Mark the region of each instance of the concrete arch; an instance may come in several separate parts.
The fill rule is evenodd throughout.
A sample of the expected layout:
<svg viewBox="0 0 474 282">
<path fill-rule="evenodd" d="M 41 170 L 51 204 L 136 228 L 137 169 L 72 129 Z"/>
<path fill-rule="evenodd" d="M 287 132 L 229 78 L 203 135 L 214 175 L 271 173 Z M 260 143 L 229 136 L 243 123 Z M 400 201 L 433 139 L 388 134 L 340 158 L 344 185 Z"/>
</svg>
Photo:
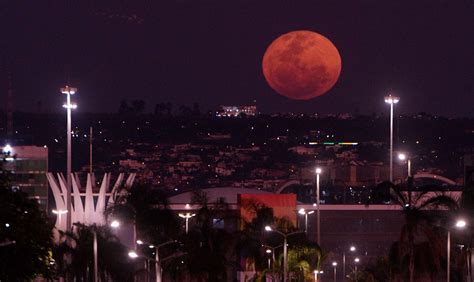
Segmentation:
<svg viewBox="0 0 474 282">
<path fill-rule="evenodd" d="M 284 184 L 274 193 L 279 194 L 280 194 L 288 187 L 294 185 L 299 185 L 302 183 L 298 180 L 291 180 L 289 181 Z"/>
</svg>

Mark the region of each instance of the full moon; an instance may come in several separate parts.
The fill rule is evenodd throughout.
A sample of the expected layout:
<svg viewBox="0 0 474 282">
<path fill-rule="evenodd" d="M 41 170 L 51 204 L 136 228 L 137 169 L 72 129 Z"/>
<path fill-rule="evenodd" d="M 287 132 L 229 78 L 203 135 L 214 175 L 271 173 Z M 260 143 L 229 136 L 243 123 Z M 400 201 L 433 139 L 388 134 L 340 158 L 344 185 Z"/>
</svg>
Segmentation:
<svg viewBox="0 0 474 282">
<path fill-rule="evenodd" d="M 280 36 L 270 44 L 264 55 L 262 65 L 264 75 L 269 85 L 278 93 L 291 99 L 302 100 L 306 100 L 323 95 L 334 86 L 337 81 L 341 71 L 341 58 L 337 49 L 329 39 L 317 33 L 310 31 L 293 31 Z"/>
</svg>

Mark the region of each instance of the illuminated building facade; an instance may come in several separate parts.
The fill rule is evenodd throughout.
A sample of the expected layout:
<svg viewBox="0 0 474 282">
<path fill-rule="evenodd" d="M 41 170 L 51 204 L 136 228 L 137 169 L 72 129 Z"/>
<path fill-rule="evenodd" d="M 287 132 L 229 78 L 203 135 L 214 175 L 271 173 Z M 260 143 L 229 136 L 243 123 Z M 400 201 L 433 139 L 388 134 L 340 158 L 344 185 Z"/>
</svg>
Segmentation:
<svg viewBox="0 0 474 282">
<path fill-rule="evenodd" d="M 216 116 L 219 117 L 237 117 L 241 115 L 250 116 L 256 116 L 257 114 L 257 107 L 255 106 L 220 106 L 220 109 L 216 112 Z"/>
<path fill-rule="evenodd" d="M 30 146 L 14 146 L 6 145 L 0 148 L 6 157 L 2 168 L 10 173 L 9 178 L 9 182 L 12 188 L 20 190 L 27 193 L 30 197 L 34 199 L 46 210 L 48 209 L 48 183 L 46 175 L 48 168 L 48 147 Z"/>
</svg>

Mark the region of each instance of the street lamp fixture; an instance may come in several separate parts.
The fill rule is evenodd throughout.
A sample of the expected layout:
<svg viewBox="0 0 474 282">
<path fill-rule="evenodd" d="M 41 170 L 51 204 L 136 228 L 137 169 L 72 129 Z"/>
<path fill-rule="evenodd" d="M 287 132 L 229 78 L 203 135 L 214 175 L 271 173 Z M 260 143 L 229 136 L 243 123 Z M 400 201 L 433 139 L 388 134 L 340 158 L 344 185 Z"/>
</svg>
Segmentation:
<svg viewBox="0 0 474 282">
<path fill-rule="evenodd" d="M 332 265 L 334 269 L 334 282 L 338 281 L 337 280 L 337 267 L 338 263 L 335 261 L 331 263 L 333 264 Z"/>
<path fill-rule="evenodd" d="M 289 236 L 301 233 L 305 233 L 302 231 L 297 231 L 288 233 L 284 233 L 280 231 L 275 229 L 276 230 L 272 229 L 268 224 L 266 227 L 265 225 L 265 231 L 272 232 L 272 231 L 277 233 L 282 236 L 284 240 L 283 245 L 283 282 L 286 282 L 287 280 L 288 256 L 287 249 L 288 245 L 287 243 L 287 239 Z"/>
<path fill-rule="evenodd" d="M 66 104 L 62 106 L 67 109 L 67 172 L 66 195 L 66 210 L 71 211 L 72 209 L 72 199 L 71 195 L 72 185 L 71 171 L 72 167 L 71 160 L 72 149 L 71 142 L 71 109 L 77 108 L 77 105 L 71 103 L 71 95 L 73 95 L 77 92 L 77 88 L 67 86 L 60 88 L 60 92 L 66 95 Z M 72 225 L 72 212 L 67 213 L 66 224 L 66 230 L 70 230 Z"/>
<path fill-rule="evenodd" d="M 321 237 L 320 219 L 320 174 L 322 173 L 322 169 L 318 167 L 315 169 L 316 175 L 316 197 L 317 217 L 317 243 L 320 247 L 321 245 Z"/>
<path fill-rule="evenodd" d="M 447 233 L 447 281 L 450 281 L 450 261 L 451 243 L 451 234 L 450 229 L 448 226 Z M 464 219 L 459 219 L 454 223 L 456 224 L 454 226 L 458 229 L 463 229 L 466 227 L 467 223 Z"/>
<path fill-rule="evenodd" d="M 305 216 L 305 232 L 309 231 L 308 230 L 308 215 L 313 214 L 314 212 L 314 210 L 307 211 L 303 208 L 299 210 L 298 213 Z"/>
<path fill-rule="evenodd" d="M 177 214 L 180 215 L 178 216 L 185 219 L 185 225 L 186 235 L 188 232 L 188 225 L 189 219 L 195 216 L 197 214 L 191 213 L 187 212 L 189 213 L 181 213 Z"/>
<path fill-rule="evenodd" d="M 145 243 L 141 240 L 137 240 L 136 243 L 139 245 L 141 245 Z"/>
<path fill-rule="evenodd" d="M 68 213 L 68 211 L 67 210 L 63 210 L 57 209 L 59 210 L 52 210 L 52 213 L 57 215 L 58 217 L 58 229 L 59 231 L 61 227 L 62 215 Z"/>
<path fill-rule="evenodd" d="M 403 153 L 399 153 L 398 155 L 398 159 L 402 161 L 407 161 L 407 173 L 408 177 L 411 177 L 411 160 L 407 154 Z"/>
<path fill-rule="evenodd" d="M 133 259 L 138 258 L 138 254 L 134 251 L 129 251 L 128 256 Z"/>
<path fill-rule="evenodd" d="M 344 250 L 343 255 L 343 277 L 346 277 L 346 253 Z M 352 244 L 349 248 L 350 253 L 351 252 L 355 252 L 356 251 L 356 247 L 353 245 Z"/>
<path fill-rule="evenodd" d="M 400 97 L 394 96 L 390 94 L 391 95 L 386 96 L 385 99 L 385 103 L 390 104 L 390 182 L 393 182 L 393 110 L 394 104 L 396 104 L 400 101 Z"/>
<path fill-rule="evenodd" d="M 120 222 L 117 220 L 113 220 L 110 224 L 111 227 L 114 228 L 118 228 L 120 226 Z"/>
</svg>

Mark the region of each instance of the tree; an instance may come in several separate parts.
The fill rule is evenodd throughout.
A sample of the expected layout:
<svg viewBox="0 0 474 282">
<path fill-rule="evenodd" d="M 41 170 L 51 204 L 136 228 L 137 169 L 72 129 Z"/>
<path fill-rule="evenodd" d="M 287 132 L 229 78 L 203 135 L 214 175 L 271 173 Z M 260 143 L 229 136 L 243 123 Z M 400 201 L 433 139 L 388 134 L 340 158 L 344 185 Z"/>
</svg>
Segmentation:
<svg viewBox="0 0 474 282">
<path fill-rule="evenodd" d="M 137 183 L 130 188 L 130 190 L 124 187 L 117 195 L 114 204 L 108 207 L 105 212 L 107 217 L 111 217 L 130 222 L 136 225 L 137 234 L 143 239 L 154 244 L 158 244 L 167 241 L 171 238 L 177 238 L 179 231 L 179 226 L 178 219 L 175 213 L 169 208 L 169 204 L 166 196 L 162 190 L 156 189 L 148 184 L 141 183 Z"/>
<path fill-rule="evenodd" d="M 51 265 L 55 262 L 52 258 L 52 235 L 53 223 L 40 208 L 38 204 L 35 200 L 29 199 L 27 194 L 18 190 L 11 189 L 8 185 L 6 180 L 1 180 L 0 189 L 0 281 L 29 281 L 38 276 L 42 276 L 46 278 L 51 278 L 53 274 Z M 1 177 L 4 178 L 5 174 L 2 170 Z"/>
<path fill-rule="evenodd" d="M 409 178 L 405 187 L 387 182 L 379 184 L 371 197 L 370 202 L 379 200 L 390 201 L 395 204 L 400 206 L 405 222 L 402 227 L 397 252 L 400 265 L 400 270 L 404 269 L 408 269 L 408 278 L 410 282 L 414 281 L 415 275 L 416 249 L 423 244 L 429 244 L 429 249 L 433 251 L 437 254 L 441 253 L 440 248 L 440 239 L 439 231 L 435 224 L 434 215 L 439 216 L 439 208 L 443 208 L 454 209 L 458 204 L 450 197 L 442 194 L 430 195 L 431 191 L 417 191 L 413 192 L 413 178 Z M 439 261 L 434 261 L 432 267 L 440 265 Z M 422 275 L 422 271 L 419 268 L 419 273 L 416 274 Z M 403 267 L 405 263 L 408 267 Z M 438 259 L 443 256 L 441 254 Z"/>
<path fill-rule="evenodd" d="M 54 257 L 57 263 L 57 271 L 60 273 L 78 281 L 89 281 L 94 274 L 93 243 L 93 232 L 97 233 L 98 259 L 99 264 L 98 269 L 99 275 L 102 281 L 108 281 L 108 278 L 114 281 L 129 281 L 133 278 L 134 272 L 133 264 L 127 259 L 127 250 L 125 246 L 121 244 L 116 236 L 112 234 L 107 226 L 88 226 L 76 223 L 73 232 L 60 232 L 60 243 L 54 248 Z M 64 260 L 65 255 L 68 255 L 71 260 L 69 264 Z"/>
<path fill-rule="evenodd" d="M 229 266 L 233 265 L 232 260 L 235 254 L 232 252 L 234 241 L 233 235 L 220 226 L 225 223 L 225 220 L 229 214 L 228 206 L 223 199 L 219 199 L 215 202 L 209 204 L 209 199 L 205 193 L 201 191 L 196 191 L 192 200 L 192 204 L 200 206 L 194 218 L 194 223 L 187 234 L 185 242 L 185 249 L 187 252 L 186 261 L 188 274 L 196 281 L 225 281 L 227 277 L 227 270 Z"/>
</svg>

